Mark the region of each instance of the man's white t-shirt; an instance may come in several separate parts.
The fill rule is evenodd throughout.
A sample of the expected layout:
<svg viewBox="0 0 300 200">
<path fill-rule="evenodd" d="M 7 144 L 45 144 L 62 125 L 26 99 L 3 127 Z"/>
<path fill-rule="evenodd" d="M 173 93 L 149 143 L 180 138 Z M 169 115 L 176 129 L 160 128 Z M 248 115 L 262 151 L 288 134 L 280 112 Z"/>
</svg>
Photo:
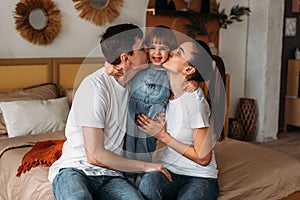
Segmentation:
<svg viewBox="0 0 300 200">
<path fill-rule="evenodd" d="M 129 94 L 126 88 L 122 87 L 113 77 L 105 73 L 105 66 L 85 78 L 82 82 L 77 90 L 72 103 L 72 107 L 68 117 L 65 133 L 67 139 L 63 146 L 62 155 L 50 168 L 48 178 L 51 183 L 61 168 L 76 168 L 84 171 L 88 175 L 95 175 L 122 176 L 120 172 L 92 165 L 88 163 L 87 157 L 85 151 L 81 126 L 97 128 L 104 128 L 105 149 L 109 150 L 118 155 L 122 155 L 123 140 L 126 130 L 128 99 Z"/>
<path fill-rule="evenodd" d="M 185 144 L 190 146 L 194 145 L 192 129 L 198 128 L 209 127 L 210 109 L 202 90 L 200 88 L 192 93 L 186 92 L 178 98 L 173 100 L 169 100 L 169 102 L 166 111 L 166 120 L 167 132 L 173 137 L 177 140 Z M 217 167 L 215 159 L 214 152 L 213 153 L 211 162 L 206 166 L 202 166 L 187 158 L 183 156 L 171 148 L 172 147 L 167 146 L 164 152 L 163 156 L 160 161 L 167 169 L 174 173 L 178 174 L 191 176 L 198 177 L 213 178 L 217 178 Z"/>
</svg>

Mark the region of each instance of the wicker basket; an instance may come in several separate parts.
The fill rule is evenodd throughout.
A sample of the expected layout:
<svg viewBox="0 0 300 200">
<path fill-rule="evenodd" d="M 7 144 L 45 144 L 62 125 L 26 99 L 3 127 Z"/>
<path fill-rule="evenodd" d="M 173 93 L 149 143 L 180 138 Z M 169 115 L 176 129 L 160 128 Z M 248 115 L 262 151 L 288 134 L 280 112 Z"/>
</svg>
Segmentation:
<svg viewBox="0 0 300 200">
<path fill-rule="evenodd" d="M 250 141 L 254 139 L 256 136 L 256 131 L 257 113 L 256 104 L 254 99 L 246 98 L 241 98 L 239 103 L 238 112 L 238 120 L 242 127 L 243 132 L 243 136 L 241 139 L 246 141 Z"/>
<path fill-rule="evenodd" d="M 231 119 L 230 122 L 229 133 L 229 137 L 234 139 L 241 140 L 243 139 L 244 134 L 241 123 L 236 119 Z"/>
</svg>

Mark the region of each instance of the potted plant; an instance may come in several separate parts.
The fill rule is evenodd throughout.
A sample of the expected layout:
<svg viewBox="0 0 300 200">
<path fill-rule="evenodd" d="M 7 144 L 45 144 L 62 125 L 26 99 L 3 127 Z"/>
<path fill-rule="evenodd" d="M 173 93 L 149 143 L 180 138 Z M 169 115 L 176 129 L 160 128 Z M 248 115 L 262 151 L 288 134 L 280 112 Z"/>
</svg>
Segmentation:
<svg viewBox="0 0 300 200">
<path fill-rule="evenodd" d="M 242 21 L 241 17 L 245 15 L 250 15 L 251 9 L 248 7 L 237 5 L 233 6 L 231 9 L 229 14 L 226 14 L 226 11 L 224 7 L 221 11 L 220 8 L 220 3 L 219 3 L 214 7 L 212 8 L 212 12 L 211 12 L 207 14 L 203 14 L 199 16 L 195 11 L 190 11 L 190 15 L 187 15 L 187 18 L 190 22 L 190 24 L 185 24 L 185 28 L 187 28 L 187 33 L 190 37 L 194 38 L 198 35 L 205 35 L 208 37 L 209 43 L 215 44 L 219 32 L 214 34 L 214 32 L 213 31 L 209 32 L 207 28 L 209 19 L 210 20 L 217 20 L 219 29 L 224 28 L 222 29 L 227 29 L 227 27 L 235 22 L 240 22 Z"/>
</svg>

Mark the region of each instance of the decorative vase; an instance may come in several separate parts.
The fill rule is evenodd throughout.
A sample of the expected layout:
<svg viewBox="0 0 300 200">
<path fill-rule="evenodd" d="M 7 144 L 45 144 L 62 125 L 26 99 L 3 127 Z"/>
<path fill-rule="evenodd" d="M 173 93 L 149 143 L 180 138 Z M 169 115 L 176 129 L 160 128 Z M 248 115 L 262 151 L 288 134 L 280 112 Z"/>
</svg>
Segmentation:
<svg viewBox="0 0 300 200">
<path fill-rule="evenodd" d="M 238 112 L 238 120 L 242 126 L 243 134 L 242 140 L 249 141 L 253 140 L 255 138 L 256 134 L 256 129 L 257 113 L 256 104 L 254 99 L 248 98 L 241 98 L 239 103 Z"/>
<path fill-rule="evenodd" d="M 218 55 L 218 51 L 217 47 L 216 47 L 214 42 L 209 42 L 208 47 L 209 45 L 210 50 L 213 55 Z"/>
<path fill-rule="evenodd" d="M 242 140 L 243 138 L 244 133 L 243 132 L 241 123 L 236 119 L 231 119 L 230 121 L 229 134 L 229 138 L 237 139 L 238 140 Z"/>
</svg>

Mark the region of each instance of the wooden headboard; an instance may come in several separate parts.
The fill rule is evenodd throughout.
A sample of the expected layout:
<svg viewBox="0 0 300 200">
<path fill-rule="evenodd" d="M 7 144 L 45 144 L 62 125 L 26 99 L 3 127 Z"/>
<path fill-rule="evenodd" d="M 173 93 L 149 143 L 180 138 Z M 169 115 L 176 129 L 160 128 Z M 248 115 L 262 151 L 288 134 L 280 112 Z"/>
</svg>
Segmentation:
<svg viewBox="0 0 300 200">
<path fill-rule="evenodd" d="M 104 65 L 104 58 L 84 58 L 78 57 L 76 58 L 24 58 L 4 59 L 0 59 L 0 91 L 7 91 L 27 87 L 38 84 L 47 83 L 54 83 L 58 84 L 62 88 L 72 88 L 77 86 L 86 75 L 96 70 Z"/>
<path fill-rule="evenodd" d="M 47 83 L 55 83 L 59 85 L 61 89 L 75 88 L 79 85 L 83 78 L 97 69 L 103 66 L 105 59 L 103 58 L 90 57 L 86 58 L 82 57 L 77 57 L 75 58 L 27 58 L 5 59 L 0 59 L 0 91 L 7 91 L 15 89 L 23 88 L 38 84 Z M 225 137 L 228 137 L 229 121 L 229 99 L 230 77 L 227 73 L 226 76 L 226 108 L 224 128 Z"/>
</svg>

